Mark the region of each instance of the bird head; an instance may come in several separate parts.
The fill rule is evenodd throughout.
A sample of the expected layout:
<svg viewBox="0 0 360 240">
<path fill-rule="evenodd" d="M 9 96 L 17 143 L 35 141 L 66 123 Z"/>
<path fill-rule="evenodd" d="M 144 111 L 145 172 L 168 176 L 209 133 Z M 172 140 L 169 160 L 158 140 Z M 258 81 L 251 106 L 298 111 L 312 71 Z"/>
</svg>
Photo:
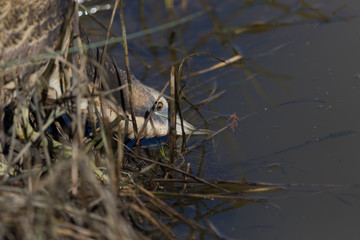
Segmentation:
<svg viewBox="0 0 360 240">
<path fill-rule="evenodd" d="M 155 137 L 159 137 L 167 135 L 169 131 L 170 115 L 170 110 L 168 102 L 164 96 L 160 96 L 160 93 L 156 90 L 141 83 L 141 82 L 134 78 L 132 80 L 132 84 L 133 106 L 138 130 L 144 129 L 142 137 L 150 138 Z M 185 135 L 196 134 L 205 134 L 210 131 L 197 129 L 187 121 L 183 120 L 183 126 Z M 181 120 L 178 114 L 176 117 L 176 135 L 182 135 L 182 129 Z M 134 130 L 132 124 L 129 124 L 128 132 L 129 138 L 134 138 Z M 129 111 L 127 111 L 127 115 L 130 116 Z M 149 119 L 146 123 L 146 119 L 149 117 Z"/>
</svg>

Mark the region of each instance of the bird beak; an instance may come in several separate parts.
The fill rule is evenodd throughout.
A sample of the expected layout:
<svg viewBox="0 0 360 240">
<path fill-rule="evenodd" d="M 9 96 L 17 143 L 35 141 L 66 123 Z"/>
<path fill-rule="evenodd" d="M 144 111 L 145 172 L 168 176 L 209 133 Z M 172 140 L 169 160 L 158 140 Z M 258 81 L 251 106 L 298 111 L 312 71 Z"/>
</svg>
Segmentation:
<svg viewBox="0 0 360 240">
<path fill-rule="evenodd" d="M 211 134 L 212 132 L 211 130 L 203 129 L 198 129 L 189 123 L 187 121 L 183 120 L 183 126 L 185 135 L 204 135 Z M 182 126 L 180 117 L 177 114 L 176 119 L 176 134 L 178 135 L 182 135 Z M 156 112 L 153 113 L 161 117 L 167 121 L 169 121 L 169 120 L 168 116 L 166 116 L 160 113 Z"/>
<path fill-rule="evenodd" d="M 197 129 L 192 125 L 186 121 L 184 120 L 183 119 L 183 123 L 184 133 L 187 135 L 204 135 L 209 134 L 213 131 L 210 130 L 202 129 Z M 176 120 L 176 131 L 177 135 L 182 135 L 182 129 L 181 120 L 179 116 L 180 115 L 177 115 Z"/>
</svg>

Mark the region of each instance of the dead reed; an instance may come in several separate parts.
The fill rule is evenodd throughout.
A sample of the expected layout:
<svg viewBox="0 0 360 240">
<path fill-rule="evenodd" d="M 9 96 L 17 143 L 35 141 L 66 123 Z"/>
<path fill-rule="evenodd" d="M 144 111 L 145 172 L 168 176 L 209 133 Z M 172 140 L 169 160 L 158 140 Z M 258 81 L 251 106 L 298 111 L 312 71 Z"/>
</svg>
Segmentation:
<svg viewBox="0 0 360 240">
<path fill-rule="evenodd" d="M 199 75 L 226 66 L 242 59 L 242 55 L 236 55 L 220 63 L 188 76 L 182 77 L 182 66 L 188 58 L 204 53 L 189 54 L 171 68 L 170 83 L 166 84 L 161 95 L 170 84 L 171 90 L 170 104 L 172 108 L 169 143 L 157 150 L 142 149 L 139 143 L 144 130 L 136 127 L 134 111 L 132 110 L 130 120 L 126 115 L 118 114 L 111 120 L 103 117 L 106 111 L 113 111 L 114 101 L 111 96 L 111 89 L 106 86 L 107 73 L 106 60 L 107 45 L 122 42 L 124 50 L 129 93 L 132 92 L 127 40 L 151 31 L 127 35 L 122 1 L 116 0 L 105 40 L 93 43 L 85 42 L 79 38 L 80 32 L 77 13 L 78 5 L 73 3 L 68 24 L 72 27 L 71 33 L 64 29 L 61 33 L 61 39 L 74 35 L 74 40 L 65 46 L 26 58 L 0 63 L 1 71 L 14 66 L 40 66 L 44 60 L 59 68 L 60 76 L 66 88 L 61 96 L 50 100 L 44 97 L 44 90 L 51 76 L 49 67 L 30 90 L 22 80 L 18 78 L 10 98 L 3 90 L 8 83 L 0 78 L 1 99 L 0 110 L 0 132 L 1 136 L 0 153 L 0 238 L 5 239 L 176 239 L 173 229 L 176 225 L 189 226 L 188 238 L 194 238 L 198 232 L 208 232 L 207 227 L 202 225 L 178 212 L 175 207 L 182 202 L 186 205 L 188 200 L 218 199 L 219 203 L 232 202 L 233 206 L 251 201 L 258 201 L 262 198 L 245 196 L 249 193 L 279 190 L 281 186 L 262 183 L 250 183 L 243 181 L 209 180 L 201 178 L 191 173 L 190 163 L 186 162 L 186 154 L 190 152 L 229 127 L 234 130 L 240 120 L 233 114 L 227 126 L 201 140 L 193 146 L 188 146 L 184 132 L 180 148 L 174 131 L 177 111 L 182 122 L 181 100 L 186 99 L 181 87 L 180 79 Z M 132 121 L 137 139 L 136 152 L 123 143 L 124 133 L 119 126 L 120 121 L 125 121 L 127 126 Z M 115 14 L 119 10 L 123 36 L 110 39 L 111 27 Z M 153 32 L 178 25 L 200 16 L 204 12 L 199 12 L 188 17 L 175 20 L 151 30 Z M 99 69 L 99 77 L 92 82 L 85 72 L 88 61 Z M 87 50 L 101 47 L 101 57 L 99 62 L 94 62 L 87 54 Z M 204 100 L 200 104 L 215 100 L 215 96 Z M 85 99 L 88 103 L 87 110 L 81 107 Z M 92 130 L 90 134 L 84 134 L 87 128 Z M 133 94 L 129 94 L 130 108 Z M 68 121 L 62 117 L 65 113 L 68 117 Z M 84 119 L 84 109 L 88 113 Z M 168 7 L 173 6 L 169 0 Z M 182 7 L 186 7 L 185 0 Z"/>
</svg>

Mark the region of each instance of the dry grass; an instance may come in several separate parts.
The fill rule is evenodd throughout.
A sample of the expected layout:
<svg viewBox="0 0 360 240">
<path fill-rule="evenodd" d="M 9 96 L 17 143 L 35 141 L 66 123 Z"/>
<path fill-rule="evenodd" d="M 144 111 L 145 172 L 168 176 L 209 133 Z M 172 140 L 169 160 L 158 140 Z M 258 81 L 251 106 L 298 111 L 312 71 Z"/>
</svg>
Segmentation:
<svg viewBox="0 0 360 240">
<path fill-rule="evenodd" d="M 247 198 L 244 194 L 282 189 L 270 184 L 256 184 L 244 182 L 206 180 L 191 174 L 190 165 L 186 160 L 185 155 L 227 128 L 235 129 L 239 120 L 234 114 L 227 126 L 202 140 L 194 146 L 186 147 L 186 137 L 182 138 L 181 149 L 174 134 L 170 138 L 170 143 L 159 150 L 142 149 L 138 147 L 134 150 L 123 144 L 124 133 L 118 126 L 120 121 L 132 121 L 124 116 L 120 114 L 112 121 L 102 117 L 105 109 L 112 106 L 113 100 L 108 93 L 109 89 L 99 87 L 107 75 L 104 65 L 104 57 L 106 53 L 106 42 L 87 45 L 77 39 L 73 40 L 71 51 L 57 51 L 33 58 L 31 63 L 36 65 L 38 61 L 45 59 L 62 62 L 64 79 L 71 79 L 73 83 L 59 99 L 50 103 L 42 101 L 43 82 L 36 84 L 32 92 L 20 85 L 13 90 L 18 93 L 11 100 L 11 104 L 7 106 L 0 105 L 1 119 L 0 133 L 1 137 L 0 161 L 1 166 L 0 201 L 0 238 L 5 239 L 147 239 L 172 239 L 177 238 L 173 232 L 174 223 L 186 225 L 189 229 L 188 238 L 193 238 L 200 232 L 208 233 L 208 228 L 178 213 L 175 206 L 186 200 L 218 199 L 220 201 L 232 201 L 236 204 L 261 200 L 257 198 Z M 97 83 L 90 82 L 84 71 L 88 58 L 85 50 L 95 46 L 100 47 L 105 46 L 100 63 L 92 63 L 99 67 L 101 73 Z M 180 110 L 180 100 L 186 98 L 181 91 L 179 82 L 182 78 L 182 66 L 185 60 L 197 54 L 187 56 L 172 68 L 171 75 L 172 109 Z M 243 56 L 238 55 L 194 74 L 188 77 L 214 70 L 240 60 Z M 86 129 L 83 110 L 80 106 L 84 98 L 89 102 L 88 116 L 92 133 L 88 136 L 83 135 Z M 126 29 L 122 10 L 120 10 L 123 36 L 123 44 L 127 59 Z M 69 115 L 70 123 L 65 124 L 61 116 L 65 114 Z M 129 80 L 130 68 L 129 61 L 125 60 Z M 75 27 L 73 35 L 78 35 L 80 30 Z M 49 131 L 49 126 L 56 130 L 55 134 Z M 184 20 L 179 20 L 171 25 L 179 24 Z M 201 104 L 214 100 L 205 99 Z M 172 116 L 173 129 L 175 111 Z M 22 61 L 10 64 L 24 64 Z M 111 34 L 109 29 L 106 41 Z M 78 19 L 74 16 L 76 27 Z M 121 7 L 123 3 L 115 1 Z M 184 0 L 182 7 L 187 7 Z M 171 1 L 167 4 L 171 7 Z M 168 204 L 170 198 L 172 203 Z"/>
</svg>

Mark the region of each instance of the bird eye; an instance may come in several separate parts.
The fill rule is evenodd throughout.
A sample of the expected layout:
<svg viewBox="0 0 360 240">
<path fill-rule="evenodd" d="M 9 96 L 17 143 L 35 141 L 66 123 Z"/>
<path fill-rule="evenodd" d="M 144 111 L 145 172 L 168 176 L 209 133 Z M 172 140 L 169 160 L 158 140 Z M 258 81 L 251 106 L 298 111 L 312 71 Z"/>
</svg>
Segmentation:
<svg viewBox="0 0 360 240">
<path fill-rule="evenodd" d="M 163 108 L 163 103 L 160 101 L 159 101 L 156 107 L 157 112 L 158 111 L 161 111 Z"/>
</svg>

